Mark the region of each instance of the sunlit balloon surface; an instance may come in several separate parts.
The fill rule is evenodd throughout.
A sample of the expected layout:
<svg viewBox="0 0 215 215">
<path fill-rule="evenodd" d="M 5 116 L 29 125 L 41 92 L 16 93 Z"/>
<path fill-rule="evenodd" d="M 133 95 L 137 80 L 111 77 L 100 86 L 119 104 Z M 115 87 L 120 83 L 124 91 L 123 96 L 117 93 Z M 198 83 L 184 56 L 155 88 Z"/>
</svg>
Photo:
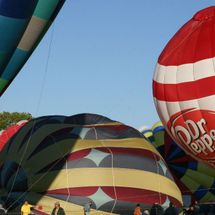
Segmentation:
<svg viewBox="0 0 215 215">
<path fill-rule="evenodd" d="M 215 6 L 211 6 L 196 13 L 174 36 L 169 42 L 159 57 L 154 77 L 153 86 L 153 91 L 155 103 L 159 116 L 165 127 L 173 139 L 188 153 L 194 157 L 205 162 L 215 168 L 215 87 L 214 83 L 215 79 L 215 44 L 214 40 L 215 36 Z"/>
</svg>

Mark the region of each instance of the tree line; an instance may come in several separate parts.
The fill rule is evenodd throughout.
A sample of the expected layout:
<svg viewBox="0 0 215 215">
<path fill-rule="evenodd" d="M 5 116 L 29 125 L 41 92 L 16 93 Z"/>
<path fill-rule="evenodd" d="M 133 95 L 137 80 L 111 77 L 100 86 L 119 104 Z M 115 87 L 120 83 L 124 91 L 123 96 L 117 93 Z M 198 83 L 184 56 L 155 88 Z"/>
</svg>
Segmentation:
<svg viewBox="0 0 215 215">
<path fill-rule="evenodd" d="M 30 113 L 22 112 L 0 112 L 0 130 L 5 129 L 9 126 L 13 124 L 15 124 L 20 121 L 23 120 L 28 120 L 32 119 L 32 115 Z"/>
</svg>

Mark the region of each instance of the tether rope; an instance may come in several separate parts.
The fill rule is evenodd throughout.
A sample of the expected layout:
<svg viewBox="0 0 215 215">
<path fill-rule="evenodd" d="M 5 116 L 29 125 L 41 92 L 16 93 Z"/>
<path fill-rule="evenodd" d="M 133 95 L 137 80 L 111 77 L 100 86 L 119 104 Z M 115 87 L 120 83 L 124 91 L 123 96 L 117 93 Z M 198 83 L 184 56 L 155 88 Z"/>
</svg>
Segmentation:
<svg viewBox="0 0 215 215">
<path fill-rule="evenodd" d="M 48 49 L 48 53 L 45 67 L 45 71 L 43 77 L 41 88 L 38 100 L 37 105 L 35 112 L 35 116 L 36 115 L 38 114 L 41 103 L 42 98 L 46 81 L 46 76 L 47 78 L 49 64 L 51 52 L 51 48 L 53 43 L 54 33 L 55 25 L 55 21 L 54 23 L 53 21 L 52 26 L 51 36 Z M 19 163 L 19 167 L 16 172 L 15 177 L 13 181 L 12 185 L 9 192 L 8 191 L 7 199 L 5 201 L 6 203 L 12 192 L 19 170 L 28 148 L 30 140 L 34 130 L 34 127 L 36 123 L 36 121 L 34 121 L 30 135 L 25 145 L 24 151 L 22 155 Z M 7 209 L 7 210 L 12 207 L 10 206 L 15 204 L 12 203 Z M 19 198 L 14 202 L 16 202 L 21 198 Z"/>
<path fill-rule="evenodd" d="M 107 149 L 109 152 L 111 156 L 111 163 L 112 179 L 113 185 L 115 198 L 114 201 L 114 203 L 111 210 L 111 213 L 113 213 L 115 207 L 117 202 L 117 195 L 115 183 L 114 167 L 114 160 L 113 153 L 110 148 L 106 146 L 103 142 L 103 140 L 100 140 L 101 143 L 104 148 L 108 148 Z M 94 126 L 93 128 L 95 133 L 96 139 L 97 141 L 98 139 L 99 141 L 97 132 Z"/>
</svg>

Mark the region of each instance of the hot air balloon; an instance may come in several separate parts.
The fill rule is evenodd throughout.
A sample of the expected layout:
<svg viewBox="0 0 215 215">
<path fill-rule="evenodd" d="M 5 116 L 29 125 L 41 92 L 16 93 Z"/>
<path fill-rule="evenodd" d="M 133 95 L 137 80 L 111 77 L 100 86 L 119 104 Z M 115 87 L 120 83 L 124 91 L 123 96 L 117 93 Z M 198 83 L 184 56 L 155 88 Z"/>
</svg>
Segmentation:
<svg viewBox="0 0 215 215">
<path fill-rule="evenodd" d="M 158 60 L 153 82 L 153 93 L 156 107 L 161 120 L 171 137 L 189 154 L 195 158 L 205 162 L 215 168 L 215 105 L 214 101 L 215 97 L 215 88 L 214 84 L 215 74 L 215 45 L 214 41 L 215 35 L 215 5 L 197 12 L 174 36 L 165 47 Z"/>
<path fill-rule="evenodd" d="M 45 213 L 49 214 L 52 209 L 54 202 L 59 201 L 68 214 L 72 213 L 83 214 L 83 205 L 89 201 L 93 201 L 93 209 L 92 213 L 117 214 L 133 214 L 134 207 L 138 202 L 143 207 L 149 207 L 156 202 L 166 206 L 171 201 L 179 207 L 182 203 L 181 194 L 161 156 L 155 148 L 145 139 L 141 133 L 133 128 L 105 117 L 94 114 L 79 114 L 70 117 L 62 116 L 47 116 L 36 118 L 30 121 L 8 141 L 0 155 L 0 193 L 1 191 L 0 202 L 4 203 L 8 209 L 19 208 L 21 203 L 26 199 L 32 203 L 40 205 Z"/>
<path fill-rule="evenodd" d="M 65 0 L 22 0 L 17 1 L 11 0 L 1 0 L 0 3 L 0 46 L 0 97 L 6 89 L 10 84 L 21 69 L 32 53 L 48 29 L 58 13 L 65 1 Z"/>
<path fill-rule="evenodd" d="M 28 120 L 22 120 L 12 125 L 5 129 L 0 131 L 0 152 L 4 146 L 9 139 L 23 126 L 25 125 L 23 124 L 26 124 Z"/>
<path fill-rule="evenodd" d="M 153 144 L 163 157 L 165 159 L 166 163 L 172 174 L 183 195 L 185 205 L 189 206 L 191 202 L 197 201 L 202 203 L 211 202 L 215 201 L 215 173 L 213 168 L 208 166 L 202 162 L 199 161 L 186 154 L 171 138 L 165 130 L 161 122 L 157 122 L 159 123 L 155 123 L 151 130 L 149 129 L 142 132 L 145 137 Z"/>
</svg>

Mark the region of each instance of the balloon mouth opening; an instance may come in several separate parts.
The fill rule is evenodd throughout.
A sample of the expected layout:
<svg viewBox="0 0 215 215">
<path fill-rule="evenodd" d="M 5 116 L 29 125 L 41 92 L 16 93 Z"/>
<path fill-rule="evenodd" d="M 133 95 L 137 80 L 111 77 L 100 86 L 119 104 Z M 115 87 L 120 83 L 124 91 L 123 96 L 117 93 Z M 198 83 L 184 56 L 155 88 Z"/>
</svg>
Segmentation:
<svg viewBox="0 0 215 215">
<path fill-rule="evenodd" d="M 193 18 L 193 19 L 197 21 L 201 21 L 211 19 L 215 19 L 215 6 L 211 6 L 211 7 L 206 8 L 202 10 L 201 10 L 194 15 Z"/>
</svg>

